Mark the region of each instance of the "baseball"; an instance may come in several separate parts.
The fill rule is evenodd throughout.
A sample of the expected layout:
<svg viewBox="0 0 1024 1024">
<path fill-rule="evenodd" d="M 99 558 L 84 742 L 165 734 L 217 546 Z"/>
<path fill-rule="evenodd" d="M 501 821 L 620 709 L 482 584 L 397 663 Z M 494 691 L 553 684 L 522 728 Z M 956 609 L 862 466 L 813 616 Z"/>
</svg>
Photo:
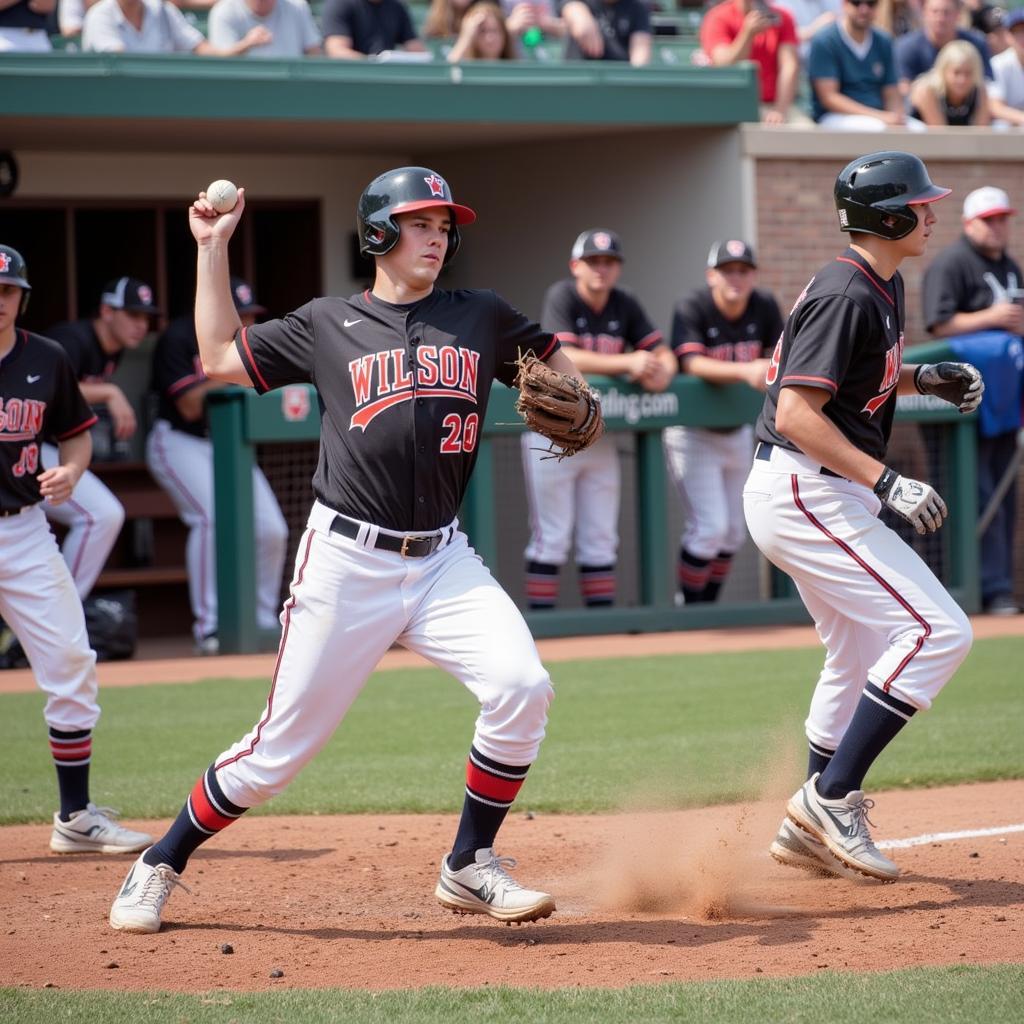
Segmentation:
<svg viewBox="0 0 1024 1024">
<path fill-rule="evenodd" d="M 238 196 L 238 191 L 235 185 L 229 180 L 220 179 L 211 183 L 206 190 L 206 197 L 218 214 L 228 213 L 235 207 Z"/>
</svg>

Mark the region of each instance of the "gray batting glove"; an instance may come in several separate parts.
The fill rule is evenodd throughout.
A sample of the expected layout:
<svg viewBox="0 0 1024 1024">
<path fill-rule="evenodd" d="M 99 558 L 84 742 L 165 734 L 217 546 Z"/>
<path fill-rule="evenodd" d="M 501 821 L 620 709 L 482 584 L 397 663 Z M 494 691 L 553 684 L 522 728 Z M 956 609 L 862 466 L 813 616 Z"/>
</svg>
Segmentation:
<svg viewBox="0 0 1024 1024">
<path fill-rule="evenodd" d="M 974 411 L 980 404 L 984 390 L 984 382 L 978 369 L 969 363 L 941 362 L 934 364 L 922 364 L 917 367 L 914 374 L 914 382 L 918 391 L 923 394 L 932 394 L 957 407 L 962 414 Z"/>
<path fill-rule="evenodd" d="M 928 484 L 899 475 L 895 470 L 886 467 L 874 488 L 875 494 L 890 508 L 912 525 L 919 534 L 937 531 L 948 514 L 947 506 L 939 494 Z"/>
</svg>

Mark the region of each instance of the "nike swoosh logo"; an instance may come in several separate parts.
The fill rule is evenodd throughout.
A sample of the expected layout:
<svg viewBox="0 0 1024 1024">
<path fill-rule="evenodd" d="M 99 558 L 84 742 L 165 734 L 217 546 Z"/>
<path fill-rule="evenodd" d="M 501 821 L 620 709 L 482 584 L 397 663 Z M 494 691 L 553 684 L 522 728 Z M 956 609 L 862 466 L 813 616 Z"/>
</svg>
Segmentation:
<svg viewBox="0 0 1024 1024">
<path fill-rule="evenodd" d="M 352 320 L 344 319 L 344 327 L 348 328 L 363 321 L 361 318 L 359 319 Z"/>
<path fill-rule="evenodd" d="M 128 896 L 132 894 L 137 887 L 137 882 L 133 883 L 132 879 L 134 875 L 134 866 L 130 871 L 128 876 L 125 881 L 124 885 L 119 895 L 122 896 Z"/>
<path fill-rule="evenodd" d="M 855 834 L 856 830 L 853 824 L 846 825 L 834 814 L 826 807 L 822 806 L 821 808 L 830 818 L 842 835 L 848 838 L 852 838 Z"/>
<path fill-rule="evenodd" d="M 27 382 L 30 384 L 37 382 L 41 379 L 41 375 L 28 375 L 26 378 Z"/>
</svg>

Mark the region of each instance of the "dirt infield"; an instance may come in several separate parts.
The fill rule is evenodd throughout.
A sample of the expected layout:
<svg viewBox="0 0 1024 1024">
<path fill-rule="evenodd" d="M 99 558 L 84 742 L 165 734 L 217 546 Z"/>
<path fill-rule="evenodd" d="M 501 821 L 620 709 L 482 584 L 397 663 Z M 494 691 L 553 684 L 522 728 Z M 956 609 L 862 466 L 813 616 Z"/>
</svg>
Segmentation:
<svg viewBox="0 0 1024 1024">
<path fill-rule="evenodd" d="M 807 974 L 819 969 L 874 971 L 914 965 L 1019 962 L 1024 958 L 1024 832 L 955 841 L 938 841 L 893 852 L 906 874 L 893 885 L 814 879 L 771 862 L 764 851 L 781 814 L 781 800 L 655 815 L 511 817 L 502 833 L 503 847 L 519 856 L 522 879 L 554 892 L 559 911 L 545 923 L 512 928 L 445 913 L 432 899 L 439 859 L 454 829 L 454 818 L 435 815 L 245 818 L 195 856 L 185 879 L 194 893 L 174 892 L 165 913 L 166 929 L 156 936 L 127 936 L 108 929 L 106 914 L 131 858 L 50 855 L 45 826 L 19 826 L 0 830 L 0 957 L 4 984 L 126 990 L 259 990 L 272 987 L 412 988 L 429 985 L 619 986 L 634 983 Z M 876 834 L 889 838 L 1018 824 L 1024 804 L 1024 781 L 876 795 Z"/>
</svg>

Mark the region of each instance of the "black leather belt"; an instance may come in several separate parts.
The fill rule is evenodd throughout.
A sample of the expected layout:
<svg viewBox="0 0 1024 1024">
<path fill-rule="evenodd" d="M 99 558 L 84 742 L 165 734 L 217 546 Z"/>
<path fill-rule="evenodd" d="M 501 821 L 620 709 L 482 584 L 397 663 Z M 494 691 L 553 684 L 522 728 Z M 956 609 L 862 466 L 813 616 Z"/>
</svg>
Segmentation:
<svg viewBox="0 0 1024 1024">
<path fill-rule="evenodd" d="M 776 446 L 773 444 L 765 442 L 759 442 L 755 450 L 755 459 L 763 461 L 770 461 L 772 451 Z M 820 466 L 818 470 L 822 475 L 842 479 L 846 478 L 826 467 Z"/>
<path fill-rule="evenodd" d="M 442 531 L 428 534 L 412 534 L 398 537 L 378 531 L 373 547 L 398 553 L 403 557 L 422 558 L 434 552 L 454 530 L 450 527 Z M 331 524 L 330 531 L 351 539 L 357 539 L 362 524 L 337 514 Z"/>
</svg>

